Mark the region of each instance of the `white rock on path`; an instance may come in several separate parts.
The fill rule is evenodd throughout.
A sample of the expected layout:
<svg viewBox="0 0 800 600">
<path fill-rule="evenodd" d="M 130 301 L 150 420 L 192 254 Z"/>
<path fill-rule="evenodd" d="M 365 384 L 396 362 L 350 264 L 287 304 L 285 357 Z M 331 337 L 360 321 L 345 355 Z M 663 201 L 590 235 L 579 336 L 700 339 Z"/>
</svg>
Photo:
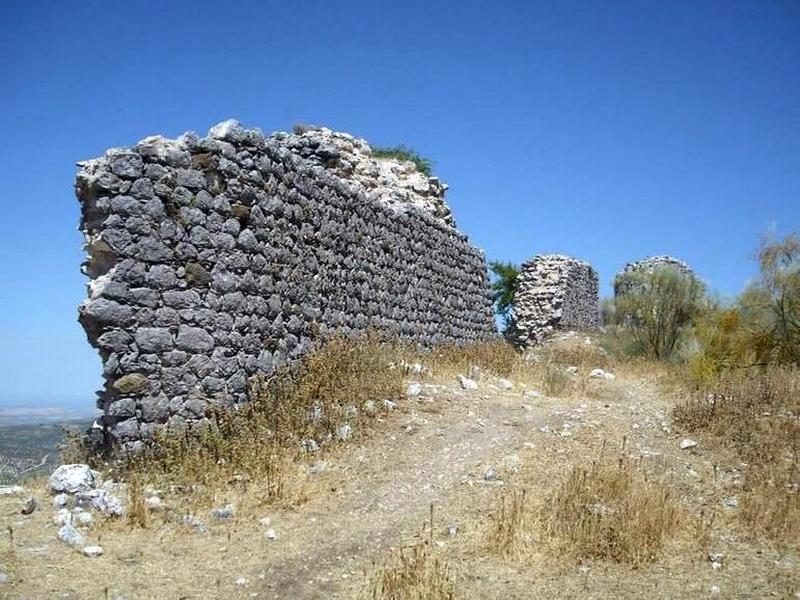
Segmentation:
<svg viewBox="0 0 800 600">
<path fill-rule="evenodd" d="M 84 556 L 92 558 L 101 556 L 103 554 L 103 550 L 101 546 L 87 546 L 83 548 L 82 552 Z"/>
<path fill-rule="evenodd" d="M 85 538 L 71 523 L 67 523 L 60 528 L 57 535 L 58 539 L 67 545 L 75 547 L 82 546 L 85 542 Z"/>
<path fill-rule="evenodd" d="M 352 433 L 352 428 L 349 424 L 344 424 L 338 428 L 336 432 L 336 436 L 339 441 L 347 441 L 351 437 Z"/>
<path fill-rule="evenodd" d="M 29 496 L 23 503 L 21 510 L 21 514 L 26 515 L 30 515 L 38 509 L 39 503 L 35 496 Z"/>
<path fill-rule="evenodd" d="M 265 533 L 265 537 L 270 540 L 275 540 L 277 539 L 277 535 L 274 529 L 270 528 L 271 529 L 267 529 Z"/>
<path fill-rule="evenodd" d="M 478 384 L 473 380 L 462 375 L 458 376 L 461 387 L 466 390 L 474 390 L 478 389 Z"/>
<path fill-rule="evenodd" d="M 510 390 L 514 388 L 514 384 L 510 380 L 502 378 L 499 378 L 497 384 L 498 382 L 498 387 L 503 390 Z"/>
<path fill-rule="evenodd" d="M 23 487 L 16 485 L 12 486 L 0 486 L 0 496 L 5 496 L 20 495 L 24 493 L 25 491 Z"/>
<path fill-rule="evenodd" d="M 407 397 L 415 397 L 420 395 L 422 391 L 421 384 L 413 383 L 408 385 L 406 393 Z"/>
<path fill-rule="evenodd" d="M 698 446 L 697 442 L 691 439 L 688 438 L 684 438 L 680 443 L 680 448 L 681 450 L 685 450 L 693 448 Z"/>
<path fill-rule="evenodd" d="M 63 508 L 58 510 L 53 519 L 56 525 L 60 527 L 68 524 L 72 524 L 73 520 L 73 515 L 65 508 Z"/>
<path fill-rule="evenodd" d="M 85 464 L 69 464 L 59 466 L 49 478 L 49 482 L 51 490 L 57 493 L 67 492 L 68 493 L 75 493 L 83 491 L 87 491 L 95 487 L 97 483 L 95 472 L 91 470 L 89 466 Z"/>
<path fill-rule="evenodd" d="M 94 521 L 93 515 L 89 512 L 81 511 L 73 515 L 73 523 L 83 527 L 87 527 L 91 526 Z"/>
<path fill-rule="evenodd" d="M 150 496 L 145 501 L 145 505 L 148 510 L 155 512 L 162 510 L 164 506 L 161 498 L 157 496 Z"/>
<path fill-rule="evenodd" d="M 590 374 L 590 378 L 595 378 L 608 380 L 610 381 L 615 379 L 615 375 L 602 369 L 597 368 L 592 370 Z"/>
</svg>

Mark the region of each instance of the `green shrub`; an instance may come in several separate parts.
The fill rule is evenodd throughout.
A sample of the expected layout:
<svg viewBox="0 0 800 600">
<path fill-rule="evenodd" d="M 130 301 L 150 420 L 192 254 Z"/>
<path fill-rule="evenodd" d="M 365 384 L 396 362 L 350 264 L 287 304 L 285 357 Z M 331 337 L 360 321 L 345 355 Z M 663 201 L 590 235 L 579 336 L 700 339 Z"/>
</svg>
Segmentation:
<svg viewBox="0 0 800 600">
<path fill-rule="evenodd" d="M 631 338 L 630 348 L 640 348 L 648 355 L 657 359 L 670 359 L 679 347 L 679 341 L 686 336 L 694 320 L 704 305 L 705 287 L 696 277 L 671 267 L 662 267 L 649 272 L 634 272 L 623 275 L 627 284 L 625 292 L 617 296 L 614 301 L 613 318 L 616 324 L 629 333 Z"/>
<path fill-rule="evenodd" d="M 800 365 L 800 238 L 795 233 L 777 242 L 763 241 L 757 254 L 760 270 L 759 279 L 750 285 L 730 307 L 715 306 L 706 308 L 696 320 L 695 333 L 701 350 L 690 360 L 690 371 L 693 383 L 698 384 L 712 381 L 727 369 L 774 365 Z"/>
<path fill-rule="evenodd" d="M 420 155 L 417 151 L 404 145 L 399 145 L 392 147 L 372 147 L 372 156 L 375 158 L 381 158 L 394 159 L 402 161 L 411 161 L 419 172 L 429 177 L 433 174 L 433 161 Z"/>
</svg>

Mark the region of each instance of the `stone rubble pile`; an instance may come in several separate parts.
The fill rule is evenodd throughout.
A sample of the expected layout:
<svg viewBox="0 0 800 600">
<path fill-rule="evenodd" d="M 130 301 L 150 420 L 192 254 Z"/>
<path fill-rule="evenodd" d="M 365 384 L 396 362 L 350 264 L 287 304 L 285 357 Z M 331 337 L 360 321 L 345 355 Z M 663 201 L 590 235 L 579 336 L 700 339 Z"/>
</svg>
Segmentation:
<svg viewBox="0 0 800 600">
<path fill-rule="evenodd" d="M 455 221 L 451 211 L 444 199 L 448 186 L 435 177 L 431 177 L 419 172 L 413 162 L 373 157 L 372 150 L 366 141 L 346 133 L 336 132 L 324 127 L 307 127 L 290 134 L 280 132 L 272 135 L 275 139 L 282 140 L 286 147 L 298 155 L 322 166 L 338 176 L 351 182 L 370 199 L 382 203 L 396 211 L 404 211 L 415 208 L 425 211 L 450 226 L 455 227 Z"/>
<path fill-rule="evenodd" d="M 540 343 L 559 330 L 582 330 L 598 328 L 600 323 L 598 278 L 596 271 L 587 262 L 566 256 L 555 254 L 551 255 L 538 255 L 521 266 L 514 299 L 514 320 L 505 335 L 516 345 L 523 348 Z"/>
<path fill-rule="evenodd" d="M 695 277 L 693 270 L 683 261 L 667 255 L 661 255 L 647 258 L 627 264 L 621 271 L 616 274 L 614 281 L 614 290 L 615 296 L 619 296 L 632 288 L 633 284 L 629 276 L 638 273 L 652 273 L 656 270 L 663 268 L 672 268 L 677 270 L 682 273 Z"/>
<path fill-rule="evenodd" d="M 211 409 L 246 401 L 248 379 L 256 373 L 268 373 L 307 354 L 317 337 L 332 331 L 355 332 L 372 326 L 395 333 L 400 339 L 425 345 L 484 341 L 495 337 L 485 256 L 456 229 L 442 197 L 447 186 L 410 170 L 409 163 L 370 159 L 367 143 L 323 129 L 266 137 L 257 129 L 245 129 L 235 120 L 214 126 L 204 138 L 188 132 L 177 139 L 149 136 L 131 148 L 111 148 L 102 158 L 81 162 L 75 188 L 82 208 L 81 224 L 88 256 L 82 270 L 90 279 L 87 299 L 80 305 L 79 320 L 102 358 L 105 386 L 97 402 L 104 415 L 90 433 L 94 442 L 136 452 L 162 428 L 181 431 L 206 427 Z"/>
</svg>

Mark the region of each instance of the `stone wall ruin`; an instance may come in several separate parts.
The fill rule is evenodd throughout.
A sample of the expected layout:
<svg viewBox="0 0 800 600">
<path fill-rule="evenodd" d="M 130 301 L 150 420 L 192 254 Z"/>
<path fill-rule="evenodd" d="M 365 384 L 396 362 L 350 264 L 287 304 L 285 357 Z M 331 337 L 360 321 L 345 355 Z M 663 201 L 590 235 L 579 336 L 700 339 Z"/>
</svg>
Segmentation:
<svg viewBox="0 0 800 600">
<path fill-rule="evenodd" d="M 598 274 L 587 262 L 562 255 L 552 254 L 548 255 L 538 255 L 521 266 L 514 299 L 514 316 L 513 323 L 506 335 L 516 345 L 523 348 L 540 343 L 556 331 L 565 330 L 586 330 L 600 327 Z"/>
<path fill-rule="evenodd" d="M 485 257 L 458 229 L 444 200 L 445 184 L 417 172 L 411 163 L 373 159 L 366 141 L 316 127 L 293 134 L 279 133 L 267 136 L 228 120 L 212 128 L 205 138 L 188 132 L 177 139 L 149 137 L 130 148 L 113 148 L 100 158 L 79 163 L 76 185 L 87 257 L 82 270 L 89 278 L 88 297 L 79 307 L 79 320 L 102 359 L 105 386 L 98 399 L 104 440 L 134 451 L 164 426 L 181 430 L 204 422 L 212 405 L 245 402 L 248 378 L 257 373 L 269 373 L 308 352 L 315 337 L 333 331 L 353 332 L 374 326 L 423 345 L 479 342 L 495 336 Z"/>
<path fill-rule="evenodd" d="M 692 269 L 683 261 L 667 255 L 660 255 L 647 258 L 626 264 L 624 268 L 616 274 L 614 281 L 614 289 L 615 297 L 623 294 L 630 289 L 633 285 L 629 275 L 637 273 L 651 273 L 658 269 L 665 268 L 672 268 L 684 274 L 694 277 L 696 276 Z"/>
</svg>

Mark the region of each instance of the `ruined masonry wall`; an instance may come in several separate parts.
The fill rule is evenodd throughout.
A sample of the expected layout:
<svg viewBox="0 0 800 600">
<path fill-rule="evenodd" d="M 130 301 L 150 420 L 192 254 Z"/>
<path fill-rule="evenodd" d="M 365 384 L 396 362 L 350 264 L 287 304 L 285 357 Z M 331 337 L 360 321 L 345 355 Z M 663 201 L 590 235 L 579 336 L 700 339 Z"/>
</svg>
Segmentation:
<svg viewBox="0 0 800 600">
<path fill-rule="evenodd" d="M 561 255 L 538 255 L 521 266 L 515 295 L 514 320 L 509 336 L 516 345 L 526 347 L 541 342 L 554 332 L 559 330 L 599 328 L 600 324 L 598 275 L 587 262 Z"/>
<path fill-rule="evenodd" d="M 175 140 L 151 136 L 132 148 L 110 149 L 104 157 L 81 163 L 76 183 L 88 256 L 83 269 L 90 278 L 89 296 L 79 308 L 79 320 L 102 357 L 105 386 L 97 402 L 103 412 L 104 436 L 132 451 L 165 426 L 181 429 L 203 423 L 212 404 L 230 404 L 246 401 L 248 378 L 257 373 L 269 373 L 308 352 L 316 335 L 336 330 L 350 332 L 375 326 L 396 332 L 401 338 L 425 344 L 478 342 L 494 335 L 485 255 L 456 230 L 442 200 L 445 187 L 431 177 L 433 212 L 407 205 L 401 210 L 373 198 L 362 184 L 340 176 L 336 148 L 324 148 L 324 162 L 313 152 L 320 142 L 280 133 L 269 137 L 230 121 L 213 128 L 204 139 L 188 133 Z"/>
</svg>

